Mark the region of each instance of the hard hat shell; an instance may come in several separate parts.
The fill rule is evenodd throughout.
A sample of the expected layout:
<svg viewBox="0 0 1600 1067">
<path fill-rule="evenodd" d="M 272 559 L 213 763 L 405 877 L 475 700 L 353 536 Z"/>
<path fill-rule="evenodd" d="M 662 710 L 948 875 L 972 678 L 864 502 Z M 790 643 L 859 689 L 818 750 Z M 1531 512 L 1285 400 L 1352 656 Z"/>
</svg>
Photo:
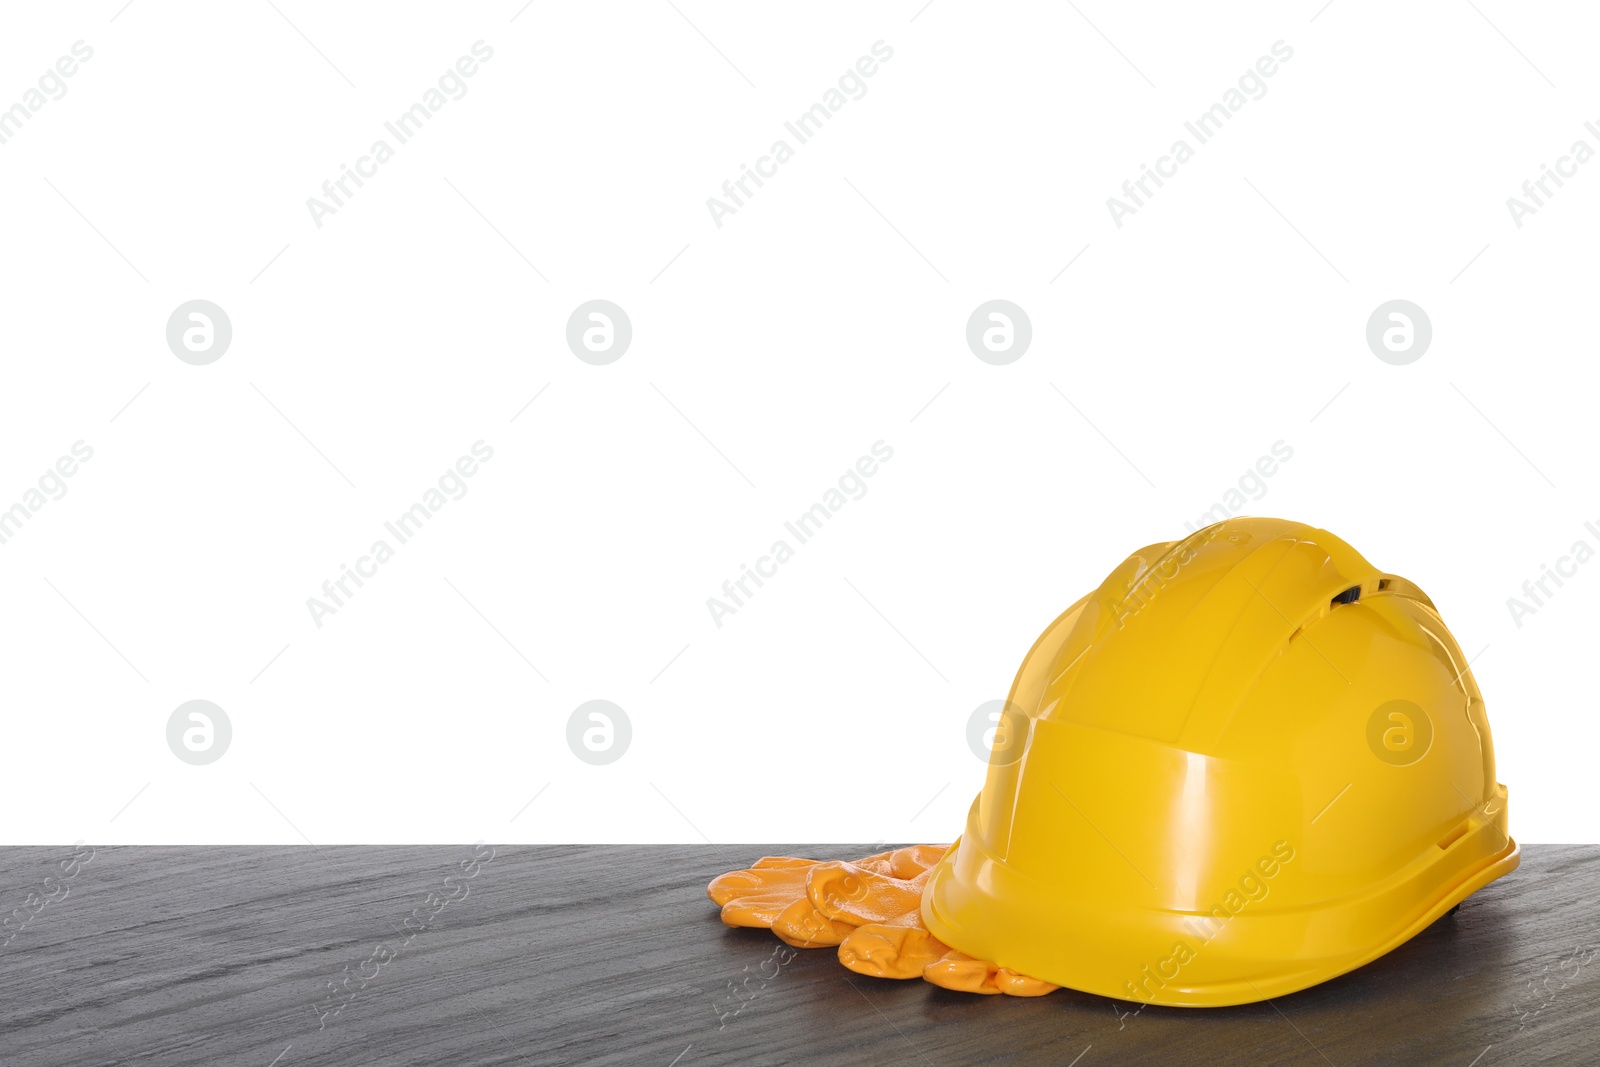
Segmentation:
<svg viewBox="0 0 1600 1067">
<path fill-rule="evenodd" d="M 1518 866 L 1519 849 L 1507 833 L 1506 788 L 1497 783 L 1489 722 L 1466 658 L 1425 594 L 1406 580 L 1380 572 L 1340 538 L 1300 523 L 1241 516 L 1135 553 L 1045 630 L 1021 665 L 996 737 L 984 788 L 970 809 L 965 832 L 937 867 L 922 896 L 922 917 L 934 936 L 959 951 L 1048 982 L 1111 997 L 1169 1006 L 1218 1006 L 1254 1002 L 1302 989 L 1359 967 L 1408 940 L 1477 889 Z"/>
</svg>

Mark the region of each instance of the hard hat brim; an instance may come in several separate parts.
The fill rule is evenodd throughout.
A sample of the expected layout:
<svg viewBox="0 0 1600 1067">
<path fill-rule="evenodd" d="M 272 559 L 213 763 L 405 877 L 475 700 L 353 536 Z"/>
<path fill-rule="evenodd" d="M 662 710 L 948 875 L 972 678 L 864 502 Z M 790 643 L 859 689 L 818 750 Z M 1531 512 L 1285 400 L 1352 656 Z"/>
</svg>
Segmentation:
<svg viewBox="0 0 1600 1067">
<path fill-rule="evenodd" d="M 922 895 L 921 918 L 935 937 L 956 950 L 1043 981 L 1111 998 L 1172 1007 L 1218 1007 L 1254 1003 L 1311 987 L 1361 967 L 1411 939 L 1478 889 L 1518 867 L 1521 848 L 1506 834 L 1504 804 L 1476 819 L 1466 834 L 1369 891 L 1339 900 L 1261 909 L 1235 917 L 1208 942 L 1198 942 L 1193 932 L 1209 920 L 1203 914 L 1164 910 L 1109 899 L 1092 908 L 1093 887 L 1075 900 L 1064 899 L 1059 888 L 1022 876 L 982 846 L 971 825 L 940 862 Z M 1176 954 L 1177 942 L 1188 945 L 1188 954 Z"/>
</svg>

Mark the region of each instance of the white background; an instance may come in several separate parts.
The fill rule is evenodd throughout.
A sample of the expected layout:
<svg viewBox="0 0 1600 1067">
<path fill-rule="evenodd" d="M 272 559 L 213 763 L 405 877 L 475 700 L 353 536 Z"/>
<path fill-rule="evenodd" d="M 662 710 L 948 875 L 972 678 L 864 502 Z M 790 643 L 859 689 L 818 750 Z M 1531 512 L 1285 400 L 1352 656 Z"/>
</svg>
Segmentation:
<svg viewBox="0 0 1600 1067">
<path fill-rule="evenodd" d="M 965 734 L 974 707 L 1002 695 L 1037 632 L 1137 546 L 1178 537 L 1280 439 L 1294 452 L 1247 510 L 1323 525 L 1433 596 L 1469 656 L 1487 699 L 1514 832 L 1523 841 L 1596 840 L 1595 612 L 1600 563 L 1587 564 L 1519 628 L 1506 604 L 1600 520 L 1594 487 L 1594 246 L 1600 162 L 1590 163 L 1519 229 L 1505 203 L 1600 119 L 1595 14 L 1576 4 L 1310 2 L 1209 8 L 967 3 L 744 5 L 704 0 L 357 6 L 109 2 L 8 7 L 0 40 L 0 108 L 12 105 L 79 39 L 94 55 L 0 150 L 4 389 L 0 393 L 0 508 L 11 506 L 79 439 L 95 456 L 0 549 L 5 841 L 212 842 L 951 840 L 983 775 Z M 705 603 L 881 439 L 895 454 L 829 525 L 719 629 Z M 345 607 L 316 627 L 305 604 L 480 439 L 495 456 Z M 1294 58 L 1121 229 L 1105 205 L 1281 39 Z M 305 206 L 480 39 L 494 58 L 321 229 Z M 894 56 L 743 208 L 716 227 L 705 205 L 881 39 Z M 181 763 L 166 746 L 167 716 L 189 699 L 214 700 L 233 722 L 231 748 L 208 767 Z M 625 307 L 635 336 L 621 360 L 596 368 L 566 349 L 566 318 L 593 297 Z M 1425 308 L 1435 339 L 1419 362 L 1391 367 L 1366 348 L 1368 314 L 1394 297 Z M 164 340 L 172 309 L 202 297 L 231 316 L 233 345 L 209 367 L 180 363 Z M 966 318 L 993 297 L 1026 309 L 1034 341 L 1017 363 L 991 367 L 966 348 Z M 634 740 L 617 763 L 590 767 L 567 749 L 567 716 L 597 697 L 627 709 Z"/>
</svg>

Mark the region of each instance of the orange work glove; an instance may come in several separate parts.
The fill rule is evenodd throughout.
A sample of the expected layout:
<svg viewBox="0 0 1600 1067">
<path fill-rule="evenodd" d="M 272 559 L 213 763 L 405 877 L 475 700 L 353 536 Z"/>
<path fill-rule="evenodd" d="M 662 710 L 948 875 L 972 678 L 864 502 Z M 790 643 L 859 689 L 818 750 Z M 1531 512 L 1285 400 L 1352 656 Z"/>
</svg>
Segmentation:
<svg viewBox="0 0 1600 1067">
<path fill-rule="evenodd" d="M 944 988 L 984 994 L 1004 993 L 1016 996 L 1042 996 L 1059 987 L 956 952 L 933 937 L 921 920 L 920 902 L 923 886 L 948 847 L 922 845 L 881 853 L 851 862 L 824 862 L 788 857 L 763 857 L 750 868 L 726 873 L 709 883 L 708 897 L 721 908 L 721 918 L 727 925 L 769 928 L 784 942 L 799 948 L 838 946 L 839 960 L 852 971 L 875 977 L 906 979 L 919 977 Z"/>
</svg>

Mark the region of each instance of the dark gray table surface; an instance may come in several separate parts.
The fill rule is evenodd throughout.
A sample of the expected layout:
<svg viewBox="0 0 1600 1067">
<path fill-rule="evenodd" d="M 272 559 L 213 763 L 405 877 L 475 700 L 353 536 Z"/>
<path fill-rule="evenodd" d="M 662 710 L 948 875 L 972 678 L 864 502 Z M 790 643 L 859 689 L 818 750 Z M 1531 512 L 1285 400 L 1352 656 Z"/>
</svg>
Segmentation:
<svg viewBox="0 0 1600 1067">
<path fill-rule="evenodd" d="M 441 846 L 0 848 L 0 913 L 11 912 L 0 945 L 0 1063 L 8 1067 L 131 1064 L 281 1067 L 327 1064 L 485 1065 L 634 1064 L 680 1067 L 797 1064 L 1077 1064 L 1454 1064 L 1600 1064 L 1600 846 L 1526 846 L 1522 867 L 1390 955 L 1350 975 L 1271 1003 L 1202 1011 L 1147 1008 L 1065 990 L 1037 999 L 974 996 L 851 974 L 824 948 L 785 960 L 768 931 L 726 929 L 703 894 L 708 879 L 768 853 L 851 859 L 872 849 L 864 846 L 499 846 L 485 863 L 488 847 Z"/>
</svg>

